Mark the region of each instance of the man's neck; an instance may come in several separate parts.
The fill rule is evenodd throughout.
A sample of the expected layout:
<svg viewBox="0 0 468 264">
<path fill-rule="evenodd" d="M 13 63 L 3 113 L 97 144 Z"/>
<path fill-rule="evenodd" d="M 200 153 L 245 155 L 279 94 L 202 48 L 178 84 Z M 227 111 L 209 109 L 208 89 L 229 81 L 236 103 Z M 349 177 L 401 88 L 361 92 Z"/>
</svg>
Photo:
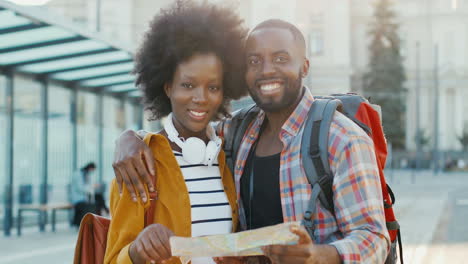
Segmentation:
<svg viewBox="0 0 468 264">
<path fill-rule="evenodd" d="M 279 111 L 273 112 L 265 112 L 267 122 L 265 127 L 265 131 L 272 132 L 279 135 L 279 133 L 282 127 L 294 111 L 300 102 L 303 97 L 305 92 L 305 88 L 304 88 L 301 94 L 297 99 L 295 103 Z"/>
</svg>

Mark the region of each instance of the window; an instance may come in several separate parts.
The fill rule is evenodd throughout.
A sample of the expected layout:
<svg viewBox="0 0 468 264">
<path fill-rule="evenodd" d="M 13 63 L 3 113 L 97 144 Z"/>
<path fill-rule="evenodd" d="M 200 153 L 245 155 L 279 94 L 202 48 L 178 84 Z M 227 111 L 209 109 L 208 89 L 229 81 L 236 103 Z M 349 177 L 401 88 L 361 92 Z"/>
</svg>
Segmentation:
<svg viewBox="0 0 468 264">
<path fill-rule="evenodd" d="M 124 104 L 121 100 L 107 96 L 103 97 L 103 110 L 104 108 L 103 117 L 103 164 L 101 164 L 103 173 L 103 181 L 106 183 L 110 183 L 114 176 L 112 165 L 113 159 L 114 157 L 115 141 L 123 130 L 125 129 L 125 120 L 126 118 L 124 108 Z M 107 188 L 110 186 L 106 186 Z"/>
<path fill-rule="evenodd" d="M 58 203 L 68 201 L 69 197 L 67 195 L 73 169 L 72 139 L 71 106 L 70 108 L 71 98 L 71 91 L 62 87 L 53 85 L 49 85 L 48 94 L 49 111 L 48 118 L 48 132 L 49 136 L 48 145 L 48 184 L 52 187 L 49 191 L 49 203 Z"/>
<path fill-rule="evenodd" d="M 310 55 L 312 56 L 316 56 L 323 55 L 324 51 L 324 45 L 323 34 L 322 30 L 313 30 L 310 32 L 309 39 L 309 45 Z"/>
<path fill-rule="evenodd" d="M 77 128 L 78 132 L 77 141 L 77 157 L 78 155 L 77 166 L 80 168 L 90 162 L 98 163 L 98 133 L 97 120 L 98 122 L 97 113 L 97 97 L 95 94 L 83 92 L 78 92 L 77 111 Z M 92 177 L 95 177 L 96 171 Z"/>
<path fill-rule="evenodd" d="M 131 103 L 127 101 L 125 104 L 125 124 L 124 128 L 128 128 L 136 130 L 136 129 L 140 129 L 140 122 L 144 120 L 142 116 L 139 116 L 143 114 L 142 108 L 143 106 L 139 104 Z"/>
<path fill-rule="evenodd" d="M 42 165 L 42 144 L 42 122 L 40 114 L 41 108 L 41 85 L 36 81 L 22 77 L 14 76 L 14 140 L 13 138 L 14 150 L 13 158 L 14 174 L 14 192 L 13 203 L 15 207 L 19 203 L 39 203 Z"/>
<path fill-rule="evenodd" d="M 310 23 L 313 24 L 322 24 L 324 21 L 324 15 L 323 13 L 319 13 L 318 12 L 310 14 Z"/>
</svg>

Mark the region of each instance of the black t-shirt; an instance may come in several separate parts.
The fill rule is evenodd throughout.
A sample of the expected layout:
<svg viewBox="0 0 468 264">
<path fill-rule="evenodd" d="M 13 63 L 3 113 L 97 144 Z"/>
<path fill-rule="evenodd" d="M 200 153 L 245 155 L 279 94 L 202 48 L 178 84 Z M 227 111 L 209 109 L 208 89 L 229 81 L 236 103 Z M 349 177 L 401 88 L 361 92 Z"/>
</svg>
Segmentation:
<svg viewBox="0 0 468 264">
<path fill-rule="evenodd" d="M 271 156 L 259 157 L 255 155 L 255 148 L 253 148 L 246 162 L 246 166 L 243 173 L 240 184 L 241 196 L 246 216 L 247 228 L 252 229 L 283 223 L 283 217 L 281 203 L 279 181 L 280 157 L 280 153 Z M 252 189 L 251 184 L 251 178 L 252 160 L 254 164 L 253 169 L 253 195 L 250 194 Z"/>
</svg>

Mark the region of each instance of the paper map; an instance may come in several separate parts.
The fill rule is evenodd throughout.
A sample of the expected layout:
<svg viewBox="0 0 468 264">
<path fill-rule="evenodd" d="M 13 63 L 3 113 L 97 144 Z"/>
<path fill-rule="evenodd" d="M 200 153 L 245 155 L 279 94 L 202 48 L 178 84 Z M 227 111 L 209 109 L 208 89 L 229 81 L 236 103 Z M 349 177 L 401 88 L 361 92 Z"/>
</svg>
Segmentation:
<svg viewBox="0 0 468 264">
<path fill-rule="evenodd" d="M 277 244 L 296 244 L 299 238 L 294 234 L 290 232 L 290 226 L 294 225 L 299 226 L 301 222 L 290 222 L 272 226 L 236 233 L 189 238 L 185 237 L 171 237 L 170 240 L 172 255 L 181 257 L 182 262 L 185 263 L 192 258 L 197 257 L 210 257 L 233 256 L 246 256 L 263 255 L 261 248 L 263 246 Z"/>
</svg>

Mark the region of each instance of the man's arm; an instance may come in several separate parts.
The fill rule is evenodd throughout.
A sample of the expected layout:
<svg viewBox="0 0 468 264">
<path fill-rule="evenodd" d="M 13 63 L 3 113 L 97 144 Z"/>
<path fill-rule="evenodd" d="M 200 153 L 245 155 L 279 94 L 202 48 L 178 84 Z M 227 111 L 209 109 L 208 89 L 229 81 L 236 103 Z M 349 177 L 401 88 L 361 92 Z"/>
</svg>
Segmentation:
<svg viewBox="0 0 468 264">
<path fill-rule="evenodd" d="M 146 131 L 140 131 L 136 132 L 132 130 L 125 130 L 115 142 L 115 149 L 113 167 L 120 194 L 122 191 L 122 183 L 124 183 L 128 190 L 134 202 L 137 202 L 137 192 L 144 203 L 147 201 L 144 185 L 145 184 L 149 187 L 150 192 L 154 192 L 154 188 L 152 178 L 155 177 L 155 168 L 153 154 L 149 147 L 142 140 L 147 133 Z"/>
<path fill-rule="evenodd" d="M 296 245 L 277 245 L 264 248 L 264 252 L 272 259 L 273 263 L 384 263 L 390 243 L 388 232 L 386 228 L 380 182 L 372 141 L 366 134 L 351 121 L 338 117 L 339 121 L 331 124 L 329 146 L 334 146 L 329 149 L 330 165 L 334 178 L 333 186 L 335 215 L 338 227 L 344 237 L 327 245 L 313 244 L 305 231 L 294 232 L 300 237 L 300 243 Z"/>
<path fill-rule="evenodd" d="M 155 191 L 153 184 L 152 178 L 156 177 L 156 173 L 154 163 L 153 154 L 148 146 L 142 141 L 148 132 L 143 130 L 135 131 L 128 129 L 123 132 L 115 142 L 115 149 L 113 166 L 116 179 L 120 193 L 122 193 L 122 188 L 124 183 L 135 203 L 138 200 L 137 192 L 144 203 L 147 199 L 144 188 L 145 183 L 151 193 Z M 215 129 L 218 136 L 223 137 L 229 130 L 231 119 L 224 118 L 220 121 L 212 124 Z"/>
<path fill-rule="evenodd" d="M 372 141 L 356 124 L 340 115 L 335 115 L 335 119 L 330 130 L 330 154 L 330 165 L 334 178 L 333 187 L 335 215 L 338 227 L 343 235 L 343 239 L 330 243 L 338 250 L 343 263 L 384 263 L 390 243 L 388 232 L 386 228 L 379 174 Z"/>
</svg>

